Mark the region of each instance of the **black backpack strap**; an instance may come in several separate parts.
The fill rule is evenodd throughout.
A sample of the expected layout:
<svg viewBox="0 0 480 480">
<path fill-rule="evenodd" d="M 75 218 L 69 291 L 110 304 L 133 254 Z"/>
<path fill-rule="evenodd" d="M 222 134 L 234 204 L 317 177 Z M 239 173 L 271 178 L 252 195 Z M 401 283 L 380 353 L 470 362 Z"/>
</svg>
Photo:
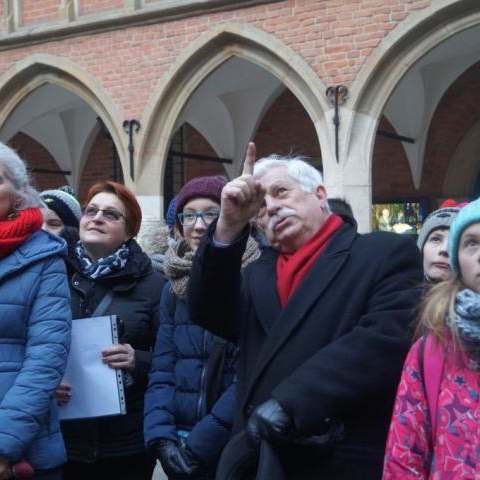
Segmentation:
<svg viewBox="0 0 480 480">
<path fill-rule="evenodd" d="M 99 317 L 103 316 L 113 300 L 114 294 L 113 290 L 108 290 L 94 311 L 91 315 L 92 319 L 94 317 Z"/>
</svg>

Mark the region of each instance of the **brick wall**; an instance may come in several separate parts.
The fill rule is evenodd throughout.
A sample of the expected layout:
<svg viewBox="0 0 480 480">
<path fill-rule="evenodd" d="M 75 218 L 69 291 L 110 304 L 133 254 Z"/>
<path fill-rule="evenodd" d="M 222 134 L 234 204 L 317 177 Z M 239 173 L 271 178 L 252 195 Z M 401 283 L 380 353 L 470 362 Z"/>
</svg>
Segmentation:
<svg viewBox="0 0 480 480">
<path fill-rule="evenodd" d="M 423 171 L 421 189 L 431 197 L 435 199 L 441 196 L 441 189 L 450 159 L 458 145 L 465 135 L 480 119 L 480 62 L 468 69 L 449 87 L 438 106 L 430 126 L 427 142 L 427 146 Z"/>
<path fill-rule="evenodd" d="M 374 147 L 372 165 L 372 197 L 376 200 L 388 200 L 416 195 L 408 161 L 402 143 L 398 140 L 377 136 Z M 394 128 L 385 117 L 382 117 L 378 129 L 386 131 L 401 134 L 401 132 L 396 132 Z"/>
<path fill-rule="evenodd" d="M 0 75 L 10 70 L 16 62 L 31 54 L 40 52 L 67 58 L 84 68 L 99 81 L 125 118 L 141 118 L 152 91 L 161 77 L 178 57 L 199 35 L 225 22 L 246 23 L 275 36 L 307 61 L 326 85 L 350 84 L 373 51 L 387 34 L 406 18 L 409 12 L 427 7 L 432 2 L 428 0 L 286 0 L 232 11 L 201 15 L 189 18 L 64 39 L 0 52 Z M 450 157 L 463 136 L 478 118 L 480 66 L 476 65 L 460 77 L 447 93 L 433 119 L 429 135 L 421 189 L 432 199 L 438 198 Z M 287 153 L 291 150 L 319 158 L 320 151 L 314 128 L 304 109 L 289 91 L 285 91 L 267 112 L 255 136 L 259 156 L 272 152 Z M 373 196 L 414 196 L 418 194 L 413 185 L 407 160 L 400 142 L 378 137 L 374 149 L 373 172 Z M 112 146 L 105 140 L 97 139 L 82 177 L 82 196 L 94 181 L 111 171 Z M 22 22 L 35 25 L 50 18 L 54 9 L 57 17 L 59 0 L 23 0 Z M 121 8 L 124 0 L 80 0 L 81 14 Z M 222 165 L 188 160 L 186 178 L 223 171 Z M 188 138 L 192 152 L 211 154 L 211 148 L 193 135 Z M 392 129 L 383 119 L 380 128 Z M 155 4 L 161 1 L 149 0 L 144 3 Z M 34 146 L 21 144 L 28 151 Z M 4 8 L 0 1 L 0 14 Z"/>
<path fill-rule="evenodd" d="M 373 182 L 373 197 L 386 199 L 402 197 L 413 197 L 418 196 L 420 190 L 423 196 L 427 197 L 432 208 L 438 206 L 438 201 L 442 196 L 442 190 L 446 173 L 455 150 L 465 135 L 480 119 L 480 62 L 467 69 L 451 86 L 441 100 L 432 119 L 429 130 L 422 174 L 422 181 L 419 191 L 414 187 L 407 159 L 401 142 L 377 136 L 373 154 L 372 178 Z M 378 129 L 396 132 L 386 119 L 382 118 Z"/>
<path fill-rule="evenodd" d="M 173 182 L 169 185 L 165 184 L 163 190 L 167 197 L 167 204 L 171 196 L 175 195 L 185 183 L 194 178 L 201 176 L 206 176 L 219 175 L 228 176 L 222 163 L 205 160 L 198 160 L 186 157 L 182 160 L 180 157 L 176 156 L 168 161 L 173 161 L 172 172 L 173 177 L 169 179 L 165 176 L 164 182 Z M 184 143 L 183 148 L 184 153 L 203 155 L 214 158 L 218 158 L 218 156 L 205 138 L 194 128 L 186 123 L 183 130 Z M 173 145 L 172 150 L 182 150 L 179 146 Z"/>
<path fill-rule="evenodd" d="M 191 179 L 199 176 L 222 175 L 227 175 L 224 167 L 222 163 L 200 160 L 187 159 L 185 163 L 185 183 Z M 201 134 L 197 130 L 190 126 L 187 126 L 186 133 L 186 139 L 185 152 L 219 158 L 213 149 Z"/>
<path fill-rule="evenodd" d="M 431 123 L 424 166 L 421 190 L 433 207 L 437 205 L 437 199 L 442 196 L 441 190 L 450 159 L 463 136 L 480 118 L 480 62 L 466 71 L 449 89 L 440 103 Z M 302 106 L 289 90 L 285 90 L 267 111 L 254 138 L 258 148 L 258 157 L 274 152 L 287 154 L 290 150 L 313 157 L 320 157 L 320 150 L 313 125 Z M 374 148 L 372 176 L 373 182 L 373 197 L 377 199 L 407 198 L 417 196 L 419 192 L 414 187 L 406 155 L 400 141 L 377 136 Z M 112 178 L 112 163 L 113 149 L 110 141 L 100 133 L 93 146 L 83 173 L 79 197 L 83 198 L 91 185 L 99 179 Z M 32 167 L 55 169 L 59 168 L 49 153 L 31 138 L 23 134 L 17 134 L 11 143 Z M 222 164 L 204 161 L 187 160 L 185 164 L 185 182 L 196 176 L 226 174 Z M 186 151 L 205 155 L 216 156 L 214 151 L 201 135 L 194 128 L 188 128 Z M 67 182 L 64 176 L 37 174 L 36 179 L 38 189 L 55 188 Z M 378 129 L 394 132 L 393 126 L 383 117 Z"/>
<path fill-rule="evenodd" d="M 114 178 L 114 148 L 110 139 L 104 136 L 103 132 L 99 132 L 92 146 L 83 170 L 78 193 L 78 197 L 81 203 L 84 201 L 90 187 L 97 182 L 107 180 L 113 180 L 122 181 L 122 177 L 118 178 Z M 117 163 L 117 172 L 121 174 L 121 167 Z"/>
<path fill-rule="evenodd" d="M 313 124 L 302 106 L 289 90 L 285 90 L 269 108 L 261 122 L 254 139 L 258 148 L 257 152 L 259 157 L 273 153 L 289 154 L 290 152 L 320 158 L 320 149 Z M 100 180 L 113 179 L 113 147 L 111 142 L 101 131 L 94 141 L 82 174 L 78 195 L 79 199 L 83 200 L 91 185 Z M 32 159 L 33 165 L 42 168 L 59 169 L 58 165 L 44 148 L 29 137 L 20 133 L 13 138 L 12 143 L 28 159 Z M 214 175 L 227 175 L 223 163 L 188 159 L 185 162 L 185 182 L 197 176 Z M 216 153 L 201 134 L 192 127 L 187 126 L 185 137 L 186 139 L 185 152 L 217 157 Z M 58 178 L 47 175 L 36 175 L 42 185 L 41 189 L 54 188 L 67 183 L 65 178 L 58 184 Z"/>
<path fill-rule="evenodd" d="M 54 171 L 59 171 L 60 167 L 49 152 L 43 146 L 27 135 L 23 133 L 18 133 L 7 143 L 14 149 L 25 162 L 30 170 L 37 168 L 47 169 Z M 60 186 L 69 184 L 66 178 L 62 173 L 55 174 L 37 173 L 31 173 L 33 183 L 36 189 L 40 191 L 56 188 Z"/>
<path fill-rule="evenodd" d="M 267 111 L 264 116 L 255 135 L 254 140 L 257 147 L 257 154 L 258 158 L 273 153 L 277 153 L 286 155 L 290 153 L 302 155 L 319 159 L 321 156 L 320 148 L 315 129 L 313 123 L 305 110 L 296 97 L 287 89 L 285 89 Z"/>
<path fill-rule="evenodd" d="M 59 16 L 60 0 L 21 0 L 21 9 L 19 22 L 21 26 L 37 25 L 43 23 L 48 23 L 54 21 L 58 21 Z"/>
<path fill-rule="evenodd" d="M 289 90 L 285 90 L 270 107 L 265 114 L 253 139 L 256 144 L 258 158 L 273 153 L 286 154 L 290 153 L 304 155 L 317 159 L 321 157 L 320 148 L 314 126 L 305 110 L 298 100 Z M 185 161 L 185 173 L 186 181 L 197 176 L 210 175 L 226 175 L 226 171 L 221 163 L 193 160 Z M 218 156 L 202 135 L 192 127 L 187 126 L 185 152 L 199 154 L 216 157 Z"/>
<path fill-rule="evenodd" d="M 79 5 L 80 15 L 85 15 L 102 12 L 110 10 L 121 9 L 124 7 L 124 0 L 80 0 Z"/>
<path fill-rule="evenodd" d="M 326 85 L 339 84 L 349 85 L 381 40 L 407 16 L 409 11 L 425 8 L 431 2 L 426 0 L 407 1 L 401 0 L 360 0 L 356 1 L 322 0 L 288 0 L 231 11 L 205 14 L 189 18 L 64 39 L 0 52 L 0 75 L 11 69 L 14 63 L 36 52 L 65 57 L 78 64 L 97 78 L 119 108 L 124 118 L 139 118 L 145 109 L 149 96 L 161 77 L 184 50 L 200 35 L 225 22 L 246 23 L 275 36 L 309 63 Z M 113 8 L 121 0 L 102 0 L 82 0 L 81 8 L 84 12 L 96 5 L 102 8 L 107 5 Z"/>
</svg>

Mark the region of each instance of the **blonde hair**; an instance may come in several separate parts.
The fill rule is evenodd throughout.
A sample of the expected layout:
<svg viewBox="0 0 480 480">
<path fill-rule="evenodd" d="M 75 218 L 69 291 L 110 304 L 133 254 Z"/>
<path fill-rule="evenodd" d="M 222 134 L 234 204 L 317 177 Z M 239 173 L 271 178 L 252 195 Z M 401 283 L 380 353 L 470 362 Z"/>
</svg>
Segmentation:
<svg viewBox="0 0 480 480">
<path fill-rule="evenodd" d="M 460 274 L 456 274 L 454 278 L 438 283 L 430 288 L 424 297 L 421 303 L 419 316 L 419 320 L 415 334 L 416 339 L 427 333 L 431 333 L 443 343 L 445 337 L 446 317 L 454 318 L 455 314 L 454 310 L 455 306 L 456 293 L 468 287 L 462 281 Z M 458 333 L 455 322 L 449 323 L 449 330 L 453 340 L 454 344 L 458 344 Z"/>
</svg>

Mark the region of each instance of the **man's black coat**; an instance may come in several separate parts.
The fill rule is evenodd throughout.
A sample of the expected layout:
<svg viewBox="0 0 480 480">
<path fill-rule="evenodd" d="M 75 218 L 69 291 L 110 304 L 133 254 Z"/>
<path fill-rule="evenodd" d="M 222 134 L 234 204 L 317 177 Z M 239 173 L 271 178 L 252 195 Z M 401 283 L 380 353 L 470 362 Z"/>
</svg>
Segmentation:
<svg viewBox="0 0 480 480">
<path fill-rule="evenodd" d="M 358 235 L 354 224 L 345 223 L 330 242 L 282 311 L 276 286 L 276 251 L 266 248 L 260 258 L 240 274 L 241 257 L 247 237 L 246 233 L 231 246 L 218 248 L 214 245 L 211 231 L 199 248 L 190 278 L 190 307 L 193 320 L 218 335 L 237 343 L 240 349 L 238 368 L 238 411 L 235 425 L 237 432 L 243 428 L 253 408 L 273 396 L 293 418 L 296 430 L 302 438 L 322 434 L 330 422 L 341 423 L 344 428 L 344 438 L 325 446 L 300 446 L 292 445 L 276 447 L 288 479 L 349 479 L 375 480 L 380 478 L 384 447 L 396 389 L 405 355 L 409 346 L 411 326 L 419 300 L 422 275 L 420 256 L 414 241 L 405 236 L 384 232 Z M 227 445 L 225 454 L 230 458 L 235 457 Z"/>
</svg>

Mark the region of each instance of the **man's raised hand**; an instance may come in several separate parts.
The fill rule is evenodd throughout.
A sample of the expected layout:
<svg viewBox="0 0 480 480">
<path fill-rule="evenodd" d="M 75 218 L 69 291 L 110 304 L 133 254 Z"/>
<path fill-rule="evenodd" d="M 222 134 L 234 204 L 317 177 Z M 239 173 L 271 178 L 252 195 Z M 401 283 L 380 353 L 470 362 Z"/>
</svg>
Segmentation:
<svg viewBox="0 0 480 480">
<path fill-rule="evenodd" d="M 256 147 L 254 143 L 253 142 L 249 142 L 247 149 L 246 158 L 245 158 L 242 172 L 242 176 L 245 175 L 253 175 L 254 166 L 256 159 Z"/>
<path fill-rule="evenodd" d="M 232 243 L 247 224 L 257 213 L 263 202 L 265 193 L 263 188 L 260 183 L 253 178 L 253 171 L 256 158 L 256 148 L 254 143 L 250 142 L 248 146 L 243 168 L 242 175 L 238 177 L 226 184 L 222 191 L 220 215 L 215 232 L 215 240 L 222 243 Z"/>
</svg>

